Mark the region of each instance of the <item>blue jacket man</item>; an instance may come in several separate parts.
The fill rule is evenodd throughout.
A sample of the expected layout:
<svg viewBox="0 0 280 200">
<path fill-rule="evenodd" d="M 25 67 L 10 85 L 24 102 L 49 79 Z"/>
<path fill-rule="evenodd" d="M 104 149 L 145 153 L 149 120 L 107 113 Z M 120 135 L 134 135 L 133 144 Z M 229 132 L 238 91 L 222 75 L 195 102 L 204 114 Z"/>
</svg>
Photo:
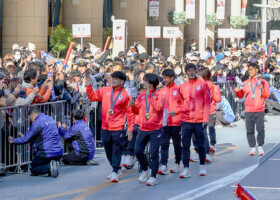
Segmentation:
<svg viewBox="0 0 280 200">
<path fill-rule="evenodd" d="M 57 161 L 62 157 L 63 153 L 63 148 L 60 139 L 55 121 L 50 117 L 41 112 L 37 107 L 33 107 L 29 112 L 29 117 L 32 123 L 30 128 L 28 132 L 26 133 L 24 137 L 18 138 L 9 137 L 9 142 L 13 144 L 25 144 L 31 142 L 36 143 L 37 152 L 31 163 L 31 171 L 32 175 L 48 174 L 54 178 L 58 176 Z"/>
<path fill-rule="evenodd" d="M 64 164 L 73 165 L 86 165 L 88 161 L 93 159 L 95 151 L 95 148 L 93 135 L 90 129 L 87 124 L 83 121 L 84 112 L 80 110 L 74 110 L 72 114 L 73 116 L 73 120 L 75 123 L 71 128 L 67 127 L 64 123 L 61 127 L 61 123 L 58 123 L 59 129 L 59 134 L 67 141 L 65 142 L 71 143 L 70 147 L 68 147 L 69 151 L 68 155 L 63 156 L 63 160 Z"/>
</svg>

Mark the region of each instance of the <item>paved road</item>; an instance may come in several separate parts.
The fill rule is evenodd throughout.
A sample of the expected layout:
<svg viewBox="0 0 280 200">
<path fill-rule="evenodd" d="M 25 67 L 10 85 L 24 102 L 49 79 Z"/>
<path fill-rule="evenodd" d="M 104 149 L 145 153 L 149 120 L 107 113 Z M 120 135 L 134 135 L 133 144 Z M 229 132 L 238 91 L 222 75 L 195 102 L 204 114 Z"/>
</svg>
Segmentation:
<svg viewBox="0 0 280 200">
<path fill-rule="evenodd" d="M 0 200 L 13 199 L 36 199 L 40 200 L 47 199 L 57 200 L 72 199 L 78 200 L 89 199 L 97 199 L 116 200 L 131 199 L 135 200 L 150 199 L 158 200 L 167 199 L 197 199 L 202 200 L 215 199 L 230 200 L 236 199 L 233 193 L 236 184 L 255 167 L 258 162 L 258 157 L 252 157 L 248 156 L 249 150 L 245 133 L 245 128 L 244 121 L 239 121 L 236 128 L 217 128 L 217 152 L 213 159 L 212 164 L 207 165 L 207 177 L 202 177 L 198 176 L 198 163 L 191 164 L 192 177 L 189 179 L 179 179 L 179 174 L 174 174 L 158 177 L 158 185 L 154 187 L 148 187 L 137 182 L 138 177 L 137 166 L 128 171 L 124 171 L 119 183 L 115 184 L 106 181 L 106 177 L 110 172 L 110 166 L 106 160 L 104 150 L 97 150 L 96 159 L 100 162 L 100 166 L 80 166 L 76 167 L 64 166 L 59 166 L 60 176 L 56 179 L 45 177 L 30 177 L 29 173 L 17 174 L 18 175 L 10 174 L 5 177 L 0 177 Z M 267 116 L 266 129 L 266 141 L 265 150 L 272 148 L 279 140 L 280 116 Z M 279 199 L 273 189 L 269 194 L 266 199 Z M 173 152 L 172 148 L 170 152 L 171 157 L 169 163 L 174 162 Z"/>
</svg>

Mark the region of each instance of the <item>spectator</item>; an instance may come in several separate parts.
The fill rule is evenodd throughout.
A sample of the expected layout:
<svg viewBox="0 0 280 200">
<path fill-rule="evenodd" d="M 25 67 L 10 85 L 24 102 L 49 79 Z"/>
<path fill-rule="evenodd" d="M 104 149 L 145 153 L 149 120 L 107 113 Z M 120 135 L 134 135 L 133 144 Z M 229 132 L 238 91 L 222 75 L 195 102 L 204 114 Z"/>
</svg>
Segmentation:
<svg viewBox="0 0 280 200">
<path fill-rule="evenodd" d="M 46 80 L 46 81 L 41 87 L 39 91 L 34 99 L 32 103 L 43 103 L 48 101 L 51 95 L 53 87 L 53 80 L 51 77 Z M 36 70 L 34 69 L 30 69 L 24 72 L 24 81 L 22 87 L 25 88 L 27 97 L 33 90 L 33 88 L 37 86 L 38 74 Z"/>
<path fill-rule="evenodd" d="M 233 111 L 228 101 L 225 97 L 224 95 L 224 91 L 223 90 L 219 91 L 221 92 L 222 101 L 216 105 L 216 117 L 217 115 L 216 121 L 218 125 L 227 126 L 234 122 L 235 118 L 234 112 Z"/>
</svg>

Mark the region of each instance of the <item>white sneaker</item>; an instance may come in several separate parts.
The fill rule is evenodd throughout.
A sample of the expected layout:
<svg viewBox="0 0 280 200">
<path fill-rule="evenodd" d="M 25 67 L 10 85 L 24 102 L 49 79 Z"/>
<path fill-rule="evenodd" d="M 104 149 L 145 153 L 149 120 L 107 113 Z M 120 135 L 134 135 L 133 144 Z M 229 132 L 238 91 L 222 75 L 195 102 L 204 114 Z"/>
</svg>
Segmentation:
<svg viewBox="0 0 280 200">
<path fill-rule="evenodd" d="M 145 183 L 148 177 L 149 177 L 151 173 L 150 169 L 146 170 L 148 171 L 143 171 L 140 175 L 138 181 L 139 179 L 139 182 L 143 183 L 144 181 Z"/>
<path fill-rule="evenodd" d="M 200 161 L 199 158 L 199 154 L 195 152 L 195 154 L 191 157 L 190 161 L 193 162 L 199 162 Z"/>
<path fill-rule="evenodd" d="M 117 174 L 119 177 L 123 174 L 121 169 L 119 169 L 117 173 Z"/>
<path fill-rule="evenodd" d="M 130 169 L 134 167 L 133 166 L 135 165 L 134 159 L 135 161 L 135 156 L 127 155 L 124 161 L 123 166 Z"/>
<path fill-rule="evenodd" d="M 206 176 L 206 166 L 204 165 L 200 165 L 199 175 L 202 176 Z"/>
<path fill-rule="evenodd" d="M 179 177 L 182 178 L 187 178 L 191 177 L 191 172 L 190 174 L 189 168 L 185 167 L 182 171 Z"/>
<path fill-rule="evenodd" d="M 256 147 L 252 147 L 249 154 L 251 155 L 249 156 L 253 156 L 257 155 L 257 151 Z"/>
<path fill-rule="evenodd" d="M 120 167 L 122 167 L 126 158 L 126 155 L 122 155 L 121 160 Z"/>
<path fill-rule="evenodd" d="M 206 157 L 205 162 L 209 164 L 212 162 L 212 157 L 208 154 L 206 154 Z"/>
<path fill-rule="evenodd" d="M 161 166 L 158 171 L 158 174 L 162 175 L 166 175 L 169 174 L 169 173 L 168 169 L 166 165 L 161 165 Z"/>
<path fill-rule="evenodd" d="M 148 186 L 153 186 L 157 184 L 156 178 L 152 177 L 150 177 L 146 184 Z"/>
<path fill-rule="evenodd" d="M 215 146 L 214 145 L 210 145 L 210 152 L 211 154 L 215 154 L 216 150 Z"/>
<path fill-rule="evenodd" d="M 111 172 L 107 177 L 107 180 L 111 180 L 112 174 Z"/>
<path fill-rule="evenodd" d="M 111 182 L 118 182 L 119 180 L 117 173 L 113 172 L 112 172 L 111 176 L 111 180 L 110 178 Z"/>
<path fill-rule="evenodd" d="M 170 173 L 178 173 L 180 171 L 180 167 L 176 162 L 170 170 Z"/>
<path fill-rule="evenodd" d="M 122 173 L 121 169 L 119 169 L 117 174 L 119 178 L 122 174 Z M 113 172 L 107 176 L 107 180 L 111 180 L 112 174 Z"/>
<path fill-rule="evenodd" d="M 258 150 L 257 148 L 258 152 L 259 157 L 260 156 L 263 156 L 264 155 L 264 151 L 262 147 L 263 146 L 258 146 Z"/>
</svg>

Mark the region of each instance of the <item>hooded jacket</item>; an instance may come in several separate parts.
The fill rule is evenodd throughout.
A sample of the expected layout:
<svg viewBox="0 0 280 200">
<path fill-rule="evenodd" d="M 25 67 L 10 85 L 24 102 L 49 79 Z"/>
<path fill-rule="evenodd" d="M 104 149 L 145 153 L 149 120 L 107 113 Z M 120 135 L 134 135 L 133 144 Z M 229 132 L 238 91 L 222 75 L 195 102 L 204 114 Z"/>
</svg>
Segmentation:
<svg viewBox="0 0 280 200">
<path fill-rule="evenodd" d="M 216 103 L 217 103 L 221 102 L 222 98 L 220 92 L 219 87 L 215 85 L 210 81 L 207 81 L 208 86 L 210 90 L 210 99 L 211 103 L 210 108 L 210 115 L 216 113 Z"/>
<path fill-rule="evenodd" d="M 32 124 L 29 130 L 25 135 L 24 137 L 16 138 L 13 139 L 13 144 L 25 144 L 31 141 L 32 141 L 36 142 L 37 152 L 36 156 L 43 157 L 54 157 L 59 156 L 63 154 L 63 148 L 60 139 L 57 127 L 55 121 L 50 117 L 42 113 L 37 116 L 35 120 Z"/>
<path fill-rule="evenodd" d="M 147 104 L 150 105 L 149 109 L 150 119 L 146 119 L 145 117 L 146 111 L 147 113 L 145 100 L 146 94 L 146 92 L 144 92 L 140 93 L 136 101 L 134 106 L 132 107 L 134 114 L 138 114 L 139 124 L 140 125 L 139 129 L 143 131 L 150 131 L 157 130 L 162 128 L 163 118 L 163 108 L 164 100 L 162 95 L 160 91 L 152 90 L 147 98 Z"/>
<path fill-rule="evenodd" d="M 208 85 L 205 81 L 201 79 L 195 78 L 194 80 L 190 80 L 184 83 L 180 88 L 180 93 L 182 97 L 183 101 L 181 112 L 181 118 L 183 122 L 196 123 L 198 123 L 209 122 L 210 108 L 210 91 Z"/>
<path fill-rule="evenodd" d="M 235 93 L 238 98 L 242 98 L 245 94 L 245 112 L 264 112 L 265 108 L 265 99 L 269 97 L 270 93 L 269 88 L 269 84 L 263 79 L 253 77 L 243 82 L 244 88 Z M 252 87 L 254 88 L 255 84 L 256 86 L 255 93 L 255 98 L 253 99 L 251 98 L 252 94 Z M 263 89 L 262 91 L 260 90 L 258 85 L 257 82 L 262 83 L 263 85 Z M 251 83 L 252 80 L 253 86 Z"/>
<path fill-rule="evenodd" d="M 113 109 L 114 113 L 115 114 L 111 115 L 109 113 L 111 102 L 111 96 L 113 88 L 111 87 L 103 87 L 99 89 L 95 92 L 92 87 L 91 85 L 90 85 L 86 87 L 86 90 L 89 100 L 94 101 L 102 101 L 102 129 L 111 131 L 115 131 L 124 130 L 124 127 L 126 123 L 127 120 L 128 122 L 128 130 L 132 132 L 133 130 L 135 118 L 134 114 L 133 114 L 131 106 L 128 105 L 130 98 L 127 92 L 124 88 L 119 88 L 118 90 L 114 91 L 113 92 L 113 102 L 116 99 L 121 89 L 122 89 L 122 91 L 118 98 L 115 105 Z"/>
<path fill-rule="evenodd" d="M 182 99 L 180 93 L 180 87 L 174 83 L 172 84 L 162 88 L 160 91 L 162 94 L 164 98 L 164 108 L 162 109 L 169 111 L 167 112 L 174 111 L 176 112 L 176 116 L 172 117 L 173 116 L 168 115 L 167 120 L 167 126 L 180 126 L 181 124 L 181 113 Z"/>
<path fill-rule="evenodd" d="M 72 141 L 72 145 L 75 151 L 76 155 L 80 155 L 80 156 L 84 155 L 88 155 L 88 160 L 91 160 L 94 156 L 95 151 L 94 140 L 93 135 L 90 129 L 87 125 L 83 120 L 78 120 L 71 128 L 67 128 L 67 130 L 66 130 L 62 127 L 58 128 L 59 133 L 64 139 Z"/>
</svg>

